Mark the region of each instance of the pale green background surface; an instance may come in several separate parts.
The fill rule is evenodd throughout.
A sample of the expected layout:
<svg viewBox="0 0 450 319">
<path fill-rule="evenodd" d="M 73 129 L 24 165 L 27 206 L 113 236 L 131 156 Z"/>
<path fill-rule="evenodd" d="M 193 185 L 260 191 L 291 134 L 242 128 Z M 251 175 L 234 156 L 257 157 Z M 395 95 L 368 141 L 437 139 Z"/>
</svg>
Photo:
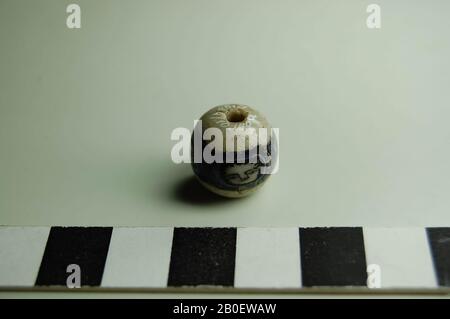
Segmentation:
<svg viewBox="0 0 450 319">
<path fill-rule="evenodd" d="M 450 1 L 376 1 L 382 8 L 382 29 L 373 31 L 366 27 L 368 1 L 230 0 L 110 1 L 34 1 L 0 0 L 0 225 L 106 225 L 153 226 L 450 226 L 450 91 L 450 35 Z M 280 171 L 254 196 L 241 200 L 202 199 L 203 193 L 188 181 L 192 174 L 189 166 L 172 164 L 170 132 L 177 127 L 192 127 L 194 120 L 213 105 L 235 102 L 252 105 L 264 113 L 274 126 L 280 129 Z M 79 3 L 82 11 L 82 29 L 70 30 L 65 26 L 66 6 L 72 2 Z"/>
</svg>

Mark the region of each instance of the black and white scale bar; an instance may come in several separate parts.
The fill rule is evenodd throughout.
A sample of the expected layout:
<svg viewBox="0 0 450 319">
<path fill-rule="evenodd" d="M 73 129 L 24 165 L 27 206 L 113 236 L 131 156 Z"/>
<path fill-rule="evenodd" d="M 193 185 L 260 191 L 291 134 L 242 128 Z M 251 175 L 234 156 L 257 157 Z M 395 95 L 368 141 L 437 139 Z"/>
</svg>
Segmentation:
<svg viewBox="0 0 450 319">
<path fill-rule="evenodd" d="M 37 278 L 36 285 L 66 285 L 67 277 L 67 266 L 71 264 L 76 264 L 84 271 L 81 271 L 81 282 L 90 286 L 97 286 L 101 284 L 104 267 L 106 260 L 112 232 L 112 228 L 104 227 L 78 228 L 67 228 L 55 227 L 50 230 Z"/>
<path fill-rule="evenodd" d="M 189 286 L 208 285 L 233 286 L 234 282 L 236 242 L 236 229 L 232 228 L 221 228 L 217 229 L 199 228 L 176 228 L 173 235 L 168 282 L 168 286 Z"/>
<path fill-rule="evenodd" d="M 327 229 L 317 228 L 308 228 L 300 230 L 301 269 L 304 286 L 366 286 L 367 280 L 367 269 L 364 246 L 363 233 L 362 228 L 331 228 Z"/>
<path fill-rule="evenodd" d="M 367 228 L 353 227 L 309 228 L 230 228 L 86 227 L 5 227 L 0 227 L 0 288 L 46 286 L 66 286 L 67 277 L 72 273 L 66 269 L 71 264 L 79 265 L 81 272 L 81 285 L 118 289 L 125 288 L 210 287 L 280 289 L 311 287 L 366 287 L 371 278 L 373 269 L 378 271 L 376 279 L 377 287 L 388 289 L 405 288 L 418 289 L 450 287 L 450 228 Z"/>
</svg>

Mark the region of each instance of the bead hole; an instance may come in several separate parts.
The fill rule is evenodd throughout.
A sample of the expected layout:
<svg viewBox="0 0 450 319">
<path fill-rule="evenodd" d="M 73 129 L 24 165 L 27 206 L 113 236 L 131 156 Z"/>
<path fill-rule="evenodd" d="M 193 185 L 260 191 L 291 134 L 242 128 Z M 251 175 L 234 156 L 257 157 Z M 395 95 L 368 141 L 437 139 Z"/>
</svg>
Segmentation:
<svg viewBox="0 0 450 319">
<path fill-rule="evenodd" d="M 230 122 L 236 123 L 237 122 L 241 122 L 245 121 L 248 115 L 248 112 L 242 109 L 237 108 L 230 110 L 227 114 L 227 120 Z"/>
</svg>

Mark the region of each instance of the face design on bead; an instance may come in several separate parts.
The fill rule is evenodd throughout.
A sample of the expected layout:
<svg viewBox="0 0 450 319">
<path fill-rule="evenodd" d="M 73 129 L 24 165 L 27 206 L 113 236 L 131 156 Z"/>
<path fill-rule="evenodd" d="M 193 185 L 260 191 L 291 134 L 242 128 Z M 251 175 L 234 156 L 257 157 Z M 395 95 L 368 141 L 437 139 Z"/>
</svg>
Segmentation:
<svg viewBox="0 0 450 319">
<path fill-rule="evenodd" d="M 242 185 L 247 184 L 253 182 L 257 180 L 259 174 L 260 164 L 256 163 L 248 163 L 246 164 L 235 164 L 230 166 L 226 168 L 224 174 L 224 178 L 228 184 L 233 185 Z"/>
</svg>

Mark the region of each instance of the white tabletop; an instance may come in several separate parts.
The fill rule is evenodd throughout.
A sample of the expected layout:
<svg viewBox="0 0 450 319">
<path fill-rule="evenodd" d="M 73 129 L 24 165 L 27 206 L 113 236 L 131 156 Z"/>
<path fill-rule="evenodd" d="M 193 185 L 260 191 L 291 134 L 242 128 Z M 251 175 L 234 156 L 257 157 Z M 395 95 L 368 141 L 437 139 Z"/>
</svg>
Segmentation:
<svg viewBox="0 0 450 319">
<path fill-rule="evenodd" d="M 143 1 L 76 1 L 81 7 L 81 29 L 68 29 L 66 25 L 66 3 L 44 0 L 36 2 L 7 0 L 0 3 L 0 172 L 0 225 L 229 226 L 371 226 L 396 227 L 450 226 L 450 208 L 450 94 L 448 88 L 450 77 L 449 1 L 377 1 L 381 9 L 381 29 L 369 29 L 366 24 L 368 1 L 348 0 L 343 3 L 324 1 L 197 0 Z M 190 165 L 176 165 L 170 159 L 172 129 L 179 127 L 192 128 L 193 121 L 209 108 L 223 103 L 241 103 L 253 106 L 265 114 L 273 126 L 280 129 L 280 169 L 256 195 L 240 200 L 223 200 L 208 196 L 193 182 Z"/>
</svg>

